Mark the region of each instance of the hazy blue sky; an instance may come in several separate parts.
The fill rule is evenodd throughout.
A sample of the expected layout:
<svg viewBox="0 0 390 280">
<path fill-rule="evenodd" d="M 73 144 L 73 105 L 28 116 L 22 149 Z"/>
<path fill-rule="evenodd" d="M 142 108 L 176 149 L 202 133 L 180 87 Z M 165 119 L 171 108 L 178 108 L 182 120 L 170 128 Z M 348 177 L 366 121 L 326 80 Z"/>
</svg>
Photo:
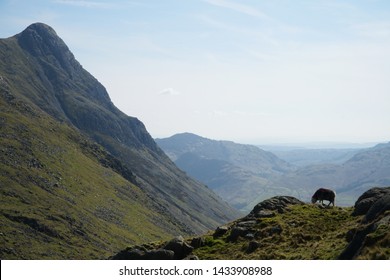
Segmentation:
<svg viewBox="0 0 390 280">
<path fill-rule="evenodd" d="M 52 26 L 67 44 L 81 64 L 106 87 L 113 101 L 122 111 L 143 121 L 153 137 L 166 137 L 176 133 L 188 131 L 210 138 L 232 140 L 245 143 L 331 141 L 365 142 L 374 141 L 390 141 L 390 0 L 342 0 L 338 1 L 292 0 L 152 0 L 119 1 L 39 0 L 34 1 L 0 0 L 0 37 L 5 38 L 20 32 L 33 22 L 43 22 Z"/>
</svg>

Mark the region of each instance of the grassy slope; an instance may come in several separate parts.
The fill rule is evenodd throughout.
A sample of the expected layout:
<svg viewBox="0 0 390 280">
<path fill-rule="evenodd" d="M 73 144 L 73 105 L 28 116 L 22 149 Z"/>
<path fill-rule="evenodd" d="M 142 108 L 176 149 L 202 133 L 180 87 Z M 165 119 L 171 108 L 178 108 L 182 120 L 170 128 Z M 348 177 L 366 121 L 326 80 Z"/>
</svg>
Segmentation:
<svg viewBox="0 0 390 280">
<path fill-rule="evenodd" d="M 253 228 L 255 235 L 254 240 L 249 240 L 243 237 L 239 237 L 237 241 L 228 241 L 229 231 L 221 237 L 214 238 L 211 233 L 205 237 L 206 245 L 193 251 L 200 259 L 317 259 L 336 259 L 348 244 L 347 238 L 349 233 L 358 227 L 362 217 L 351 217 L 352 207 L 345 208 L 339 207 L 324 209 L 311 205 L 306 204 L 290 206 L 288 211 L 270 218 L 264 218 L 258 219 L 256 224 Z M 372 253 L 364 253 L 358 258 L 381 258 L 380 255 L 373 255 L 372 252 L 383 250 L 383 245 L 379 244 L 379 246 L 368 247 L 364 248 Z M 388 234 L 388 227 L 380 232 L 373 233 L 374 236 L 380 235 L 379 239 L 375 241 L 388 242 L 389 238 L 383 234 Z M 251 241 L 256 241 L 260 246 L 252 252 L 248 252 L 248 246 Z M 389 258 L 390 252 L 382 252 L 382 258 Z"/>
<path fill-rule="evenodd" d="M 32 106 L 12 97 L 4 83 L 0 89 L 0 133 L 1 137 L 0 154 L 0 214 L 1 242 L 0 259 L 24 258 L 33 259 L 88 259 L 103 258 L 128 245 L 148 241 L 165 239 L 175 231 L 175 225 L 159 214 L 156 205 L 152 205 L 143 191 L 109 168 L 104 167 L 100 162 L 107 154 L 102 148 L 89 142 L 77 131 L 65 124 L 59 123 Z"/>
</svg>

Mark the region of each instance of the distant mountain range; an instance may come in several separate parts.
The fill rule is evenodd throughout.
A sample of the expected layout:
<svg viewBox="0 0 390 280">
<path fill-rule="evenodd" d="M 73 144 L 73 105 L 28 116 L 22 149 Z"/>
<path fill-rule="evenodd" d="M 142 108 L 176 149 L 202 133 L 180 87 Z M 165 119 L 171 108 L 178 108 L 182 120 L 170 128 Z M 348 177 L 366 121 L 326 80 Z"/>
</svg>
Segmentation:
<svg viewBox="0 0 390 280">
<path fill-rule="evenodd" d="M 190 175 L 206 184 L 235 207 L 240 210 L 244 211 L 250 211 L 256 203 L 265 199 L 281 193 L 292 192 L 282 187 L 273 187 L 272 182 L 284 174 L 294 170 L 293 166 L 275 156 L 274 154 L 265 151 L 255 146 L 238 144 L 230 141 L 218 141 L 209 139 L 189 133 L 182 133 L 163 139 L 156 139 L 157 143 L 178 166 Z"/>
<path fill-rule="evenodd" d="M 326 161 L 337 162 L 332 164 L 327 163 L 294 165 L 281 159 L 271 152 L 267 152 L 255 146 L 239 144 L 227 141 L 218 141 L 209 139 L 189 133 L 182 133 L 163 139 L 156 139 L 157 143 L 178 166 L 190 175 L 206 184 L 240 211 L 249 212 L 258 202 L 276 195 L 292 195 L 304 201 L 309 201 L 311 196 L 318 187 L 327 187 L 335 189 L 337 193 L 337 203 L 341 205 L 351 205 L 362 192 L 374 186 L 390 186 L 390 143 L 378 145 L 372 148 L 351 151 L 347 150 L 340 151 L 316 150 L 317 153 L 323 153 L 322 157 L 317 157 L 315 161 L 321 158 Z M 301 159 L 306 156 L 306 160 L 313 162 L 306 153 Z"/>
<path fill-rule="evenodd" d="M 208 188 L 179 170 L 152 139 L 142 122 L 121 112 L 111 101 L 105 88 L 80 65 L 66 45 L 51 27 L 41 23 L 31 25 L 21 33 L 9 38 L 0 40 L 0 212 L 1 237 L 0 258 L 35 259 L 101 258 L 127 245 L 149 240 L 159 240 L 171 236 L 197 234 L 238 217 L 239 213 Z"/>
<path fill-rule="evenodd" d="M 351 158 L 357 153 L 362 151 L 364 149 L 350 148 L 287 148 L 289 147 L 273 148 L 267 149 L 267 147 L 263 147 L 262 149 L 270 151 L 278 157 L 298 167 L 302 167 L 315 164 L 341 164 L 345 162 Z"/>
</svg>

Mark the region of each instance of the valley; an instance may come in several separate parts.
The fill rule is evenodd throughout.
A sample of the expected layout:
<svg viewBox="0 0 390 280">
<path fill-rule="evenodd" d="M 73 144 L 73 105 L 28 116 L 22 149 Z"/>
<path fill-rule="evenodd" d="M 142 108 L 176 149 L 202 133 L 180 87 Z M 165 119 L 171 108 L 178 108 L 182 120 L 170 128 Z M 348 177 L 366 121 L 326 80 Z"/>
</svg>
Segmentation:
<svg viewBox="0 0 390 280">
<path fill-rule="evenodd" d="M 167 138 L 155 140 L 160 146 L 180 168 L 195 178 L 209 186 L 225 200 L 242 212 L 247 213 L 260 201 L 279 194 L 291 195 L 307 202 L 318 187 L 325 187 L 333 189 L 338 193 L 336 203 L 341 206 L 351 206 L 360 194 L 371 187 L 380 186 L 388 186 L 390 182 L 390 143 L 376 145 L 370 148 L 354 149 L 294 149 L 272 147 L 269 152 L 256 146 L 240 144 L 227 141 L 221 141 L 213 140 L 189 133 L 183 133 Z"/>
</svg>

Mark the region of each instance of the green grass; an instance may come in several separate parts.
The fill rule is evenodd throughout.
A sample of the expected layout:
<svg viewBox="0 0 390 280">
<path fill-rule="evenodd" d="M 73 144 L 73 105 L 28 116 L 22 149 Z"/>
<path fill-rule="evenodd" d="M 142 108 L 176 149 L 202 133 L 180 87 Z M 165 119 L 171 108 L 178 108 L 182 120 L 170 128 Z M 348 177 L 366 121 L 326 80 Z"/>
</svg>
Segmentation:
<svg viewBox="0 0 390 280">
<path fill-rule="evenodd" d="M 174 224 L 169 228 L 170 221 L 153 210 L 150 200 L 145 193 L 113 170 L 100 165 L 100 159 L 108 154 L 93 143 L 86 145 L 88 141 L 78 131 L 64 123 L 60 123 L 24 102 L 16 100 L 10 102 L 1 97 L 0 102 L 1 137 L 0 148 L 0 238 L 1 242 L 0 253 L 1 259 L 97 259 L 108 257 L 128 245 L 156 240 L 167 239 L 175 229 Z M 165 228 L 160 226 L 164 222 Z M 6 94 L 3 88 L 1 93 Z"/>
<path fill-rule="evenodd" d="M 314 205 L 298 205 L 289 207 L 289 210 L 282 214 L 277 214 L 275 217 L 258 219 L 256 224 L 252 229 L 255 236 L 254 240 L 249 240 L 243 237 L 239 237 L 237 241 L 229 241 L 230 231 L 218 238 L 214 238 L 211 234 L 206 237 L 206 245 L 195 250 L 194 253 L 201 259 L 336 259 L 348 243 L 346 239 L 347 232 L 356 226 L 360 218 L 351 216 L 352 208 L 342 208 L 338 207 L 322 209 Z M 250 241 L 257 241 L 260 247 L 252 252 L 248 252 L 248 247 Z"/>
<path fill-rule="evenodd" d="M 390 227 L 388 222 L 388 218 L 390 213 L 390 211 L 386 211 L 383 216 L 387 216 L 387 222 L 379 223 L 375 231 L 368 234 L 365 239 L 365 245 L 361 252 L 357 259 L 382 259 L 386 260 L 390 259 Z"/>
</svg>

